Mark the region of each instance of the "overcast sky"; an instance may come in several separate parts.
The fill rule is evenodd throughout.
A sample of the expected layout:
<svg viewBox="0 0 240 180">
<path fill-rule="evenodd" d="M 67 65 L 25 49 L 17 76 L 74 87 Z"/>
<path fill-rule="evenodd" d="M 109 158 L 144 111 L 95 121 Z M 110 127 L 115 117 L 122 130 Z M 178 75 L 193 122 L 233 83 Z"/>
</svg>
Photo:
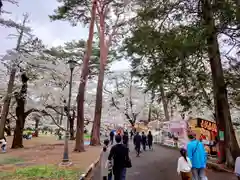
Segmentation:
<svg viewBox="0 0 240 180">
<path fill-rule="evenodd" d="M 12 19 L 18 21 L 22 20 L 22 14 L 26 12 L 30 14 L 30 24 L 34 31 L 34 34 L 44 41 L 44 43 L 50 46 L 55 46 L 60 45 L 67 41 L 75 40 L 80 39 L 86 39 L 88 34 L 88 29 L 80 26 L 72 27 L 68 22 L 64 22 L 60 21 L 50 22 L 48 15 L 53 14 L 53 10 L 57 7 L 57 0 L 19 0 L 19 5 L 18 7 L 14 5 L 10 4 L 4 3 L 4 10 L 11 12 L 13 13 L 9 15 L 4 15 L 5 17 L 9 16 Z M 5 28 L 0 26 L 0 54 L 4 54 L 4 52 L 8 49 L 14 48 L 16 45 L 16 39 L 9 39 L 7 35 L 15 33 L 15 29 Z M 113 70 L 117 70 L 128 69 L 130 64 L 124 61 L 115 63 L 112 67 Z"/>
</svg>

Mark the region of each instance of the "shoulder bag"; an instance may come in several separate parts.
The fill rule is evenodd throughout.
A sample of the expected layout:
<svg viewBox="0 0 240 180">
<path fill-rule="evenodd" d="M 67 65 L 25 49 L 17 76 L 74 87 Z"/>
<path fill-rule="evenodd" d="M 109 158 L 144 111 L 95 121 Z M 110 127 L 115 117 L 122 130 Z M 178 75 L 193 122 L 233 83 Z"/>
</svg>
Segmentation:
<svg viewBox="0 0 240 180">
<path fill-rule="evenodd" d="M 192 156 L 196 153 L 199 143 L 199 141 L 198 141 L 194 150 L 192 154 Z"/>
</svg>

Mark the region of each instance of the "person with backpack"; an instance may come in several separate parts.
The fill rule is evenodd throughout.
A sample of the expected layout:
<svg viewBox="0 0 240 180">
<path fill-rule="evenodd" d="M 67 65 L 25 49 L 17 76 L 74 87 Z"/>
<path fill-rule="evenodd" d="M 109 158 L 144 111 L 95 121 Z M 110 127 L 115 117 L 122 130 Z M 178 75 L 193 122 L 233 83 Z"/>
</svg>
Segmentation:
<svg viewBox="0 0 240 180">
<path fill-rule="evenodd" d="M 180 151 L 181 157 L 180 156 L 178 160 L 177 171 L 179 175 L 181 175 L 182 180 L 191 180 L 192 178 L 191 170 L 192 166 L 190 159 L 187 156 L 187 152 L 183 147 Z"/>
<path fill-rule="evenodd" d="M 196 138 L 196 134 L 194 133 L 190 133 L 188 136 L 190 141 L 187 145 L 187 154 L 192 164 L 192 171 L 193 179 L 196 180 L 204 180 L 206 179 L 205 170 L 207 162 L 207 156 L 203 143 L 197 140 Z"/>
<path fill-rule="evenodd" d="M 108 157 L 108 161 L 114 160 L 113 161 L 113 170 L 114 180 L 121 180 L 125 178 L 126 172 L 126 168 L 131 168 L 132 166 L 131 161 L 129 155 L 129 151 L 127 147 L 121 143 L 122 139 L 121 136 L 116 136 L 115 139 L 117 144 L 111 147 L 110 153 Z"/>
</svg>

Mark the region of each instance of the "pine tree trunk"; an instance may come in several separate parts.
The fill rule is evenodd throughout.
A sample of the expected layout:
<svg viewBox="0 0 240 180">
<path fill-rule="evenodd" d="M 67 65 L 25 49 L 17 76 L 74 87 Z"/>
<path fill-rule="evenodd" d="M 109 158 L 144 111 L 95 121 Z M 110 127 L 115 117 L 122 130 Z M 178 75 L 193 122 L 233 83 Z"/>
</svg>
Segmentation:
<svg viewBox="0 0 240 180">
<path fill-rule="evenodd" d="M 238 23 L 238 27 L 240 27 L 240 7 L 239 9 L 240 5 L 240 0 L 235 0 L 236 6 L 236 19 Z"/>
<path fill-rule="evenodd" d="M 171 105 L 170 110 L 170 115 L 172 119 L 174 115 L 174 111 L 173 106 L 171 100 L 170 103 L 170 107 Z"/>
<path fill-rule="evenodd" d="M 0 130 L 0 139 L 2 139 L 4 135 L 4 131 L 7 118 L 9 110 L 9 108 L 11 100 L 12 93 L 15 79 L 16 72 L 16 68 L 12 68 L 11 72 L 10 73 L 10 78 L 8 84 L 7 93 L 6 98 L 3 105 L 1 113 Z"/>
<path fill-rule="evenodd" d="M 219 47 L 215 25 L 211 4 L 210 0 L 203 0 L 202 8 L 203 18 L 206 28 L 208 54 L 210 62 L 212 74 L 213 86 L 214 98 L 215 104 L 216 120 L 218 128 L 218 131 L 224 131 L 224 141 L 219 144 L 220 152 L 222 157 L 221 161 L 224 161 L 226 156 L 226 162 L 229 167 L 233 167 L 235 159 L 240 155 L 240 150 L 236 139 L 235 134 L 231 120 L 230 111 L 228 102 L 226 86 L 225 84 L 219 49 Z"/>
<path fill-rule="evenodd" d="M 151 95 L 151 103 L 149 105 L 148 120 L 148 122 L 150 122 L 152 118 L 152 108 L 155 97 L 155 93 L 154 90 L 152 90 Z"/>
<path fill-rule="evenodd" d="M 148 110 L 148 122 L 151 122 L 152 116 L 151 118 L 152 112 L 152 104 L 150 102 Z"/>
<path fill-rule="evenodd" d="M 163 108 L 164 110 L 165 120 L 168 121 L 170 120 L 168 108 L 168 105 L 164 90 L 163 86 L 161 85 L 160 84 L 160 89 L 162 100 Z"/>
<path fill-rule="evenodd" d="M 96 97 L 95 111 L 94 120 L 92 128 L 91 136 L 90 145 L 94 146 L 99 145 L 101 145 L 100 138 L 100 129 L 101 123 L 102 105 L 102 99 L 103 85 L 105 69 L 106 64 L 107 60 L 108 50 L 108 43 L 106 43 L 105 35 L 105 31 L 104 14 L 100 14 L 100 72 L 99 72 L 97 88 Z"/>
<path fill-rule="evenodd" d="M 85 88 L 89 71 L 89 63 L 90 57 L 92 53 L 92 45 L 94 30 L 94 25 L 96 14 L 96 8 L 97 4 L 96 0 L 93 1 L 91 16 L 91 20 L 89 30 L 89 36 L 88 38 L 86 52 L 83 60 L 83 64 L 81 77 L 80 81 L 81 80 L 79 87 L 77 102 L 77 117 L 76 136 L 75 147 L 74 151 L 78 151 L 79 152 L 84 151 L 84 100 Z"/>
<path fill-rule="evenodd" d="M 103 87 L 104 75 L 105 65 L 102 63 L 100 63 L 100 70 L 98 79 L 97 92 L 96 98 L 95 113 L 93 125 L 91 134 L 91 138 L 90 145 L 95 146 L 97 145 L 101 145 L 100 140 L 100 130 L 101 122 L 102 104 L 102 97 Z"/>
<path fill-rule="evenodd" d="M 16 117 L 17 115 L 16 126 L 14 132 L 14 136 L 11 149 L 23 148 L 24 147 L 23 144 L 23 131 L 25 122 L 24 111 L 24 101 L 19 100 L 19 105 L 20 106 L 16 107 Z"/>
<path fill-rule="evenodd" d="M 14 136 L 12 144 L 12 148 L 11 146 L 12 149 L 22 148 L 24 147 L 23 144 L 23 137 L 22 139 L 23 133 L 23 129 L 21 127 L 22 125 L 20 124 L 24 123 L 20 121 L 22 121 L 22 119 L 18 119 L 16 123 L 16 126 L 14 132 Z"/>
<path fill-rule="evenodd" d="M 8 85 L 6 98 L 4 102 L 3 108 L 1 112 L 0 127 L 0 138 L 1 140 L 4 136 L 4 131 L 5 125 L 9 110 L 10 103 L 14 85 L 15 77 L 17 69 L 16 64 L 14 64 L 11 70 Z M 21 29 L 17 42 L 16 51 L 18 51 L 20 47 L 21 43 L 23 37 L 24 29 Z M 27 19 L 28 18 L 24 18 L 23 25 L 24 26 Z"/>
<path fill-rule="evenodd" d="M 39 120 L 40 122 L 39 118 L 36 118 L 35 121 L 35 136 L 38 137 L 39 133 L 39 129 L 38 131 L 39 125 Z"/>
<path fill-rule="evenodd" d="M 16 126 L 14 132 L 14 136 L 12 144 L 12 148 L 15 149 L 19 148 L 23 148 L 23 138 L 22 140 L 24 126 L 25 122 L 25 106 L 27 91 L 27 85 L 28 77 L 23 73 L 21 77 L 22 79 L 22 87 L 20 91 L 21 92 L 15 93 L 16 103 L 17 101 L 16 114 L 17 118 L 16 122 Z"/>
</svg>

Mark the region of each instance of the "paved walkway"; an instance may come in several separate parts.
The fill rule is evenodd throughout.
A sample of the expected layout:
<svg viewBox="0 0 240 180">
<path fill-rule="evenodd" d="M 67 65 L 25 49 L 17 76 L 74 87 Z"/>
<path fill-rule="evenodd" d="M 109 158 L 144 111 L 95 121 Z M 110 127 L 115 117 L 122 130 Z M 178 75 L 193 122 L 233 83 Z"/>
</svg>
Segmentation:
<svg viewBox="0 0 240 180">
<path fill-rule="evenodd" d="M 177 164 L 177 160 L 179 156 L 178 152 L 175 150 L 170 149 L 162 147 L 155 145 L 153 151 L 147 151 L 142 153 L 140 157 L 135 157 L 135 152 L 131 149 L 130 155 L 132 160 L 132 163 L 133 167 L 127 170 L 127 176 L 126 180 L 180 180 L 180 178 L 177 174 L 176 169 Z M 207 175 L 209 180 L 236 180 L 236 179 L 233 175 L 226 173 L 215 172 L 211 170 L 207 170 Z M 93 180 L 100 180 L 100 168 L 98 167 L 95 171 Z"/>
</svg>

